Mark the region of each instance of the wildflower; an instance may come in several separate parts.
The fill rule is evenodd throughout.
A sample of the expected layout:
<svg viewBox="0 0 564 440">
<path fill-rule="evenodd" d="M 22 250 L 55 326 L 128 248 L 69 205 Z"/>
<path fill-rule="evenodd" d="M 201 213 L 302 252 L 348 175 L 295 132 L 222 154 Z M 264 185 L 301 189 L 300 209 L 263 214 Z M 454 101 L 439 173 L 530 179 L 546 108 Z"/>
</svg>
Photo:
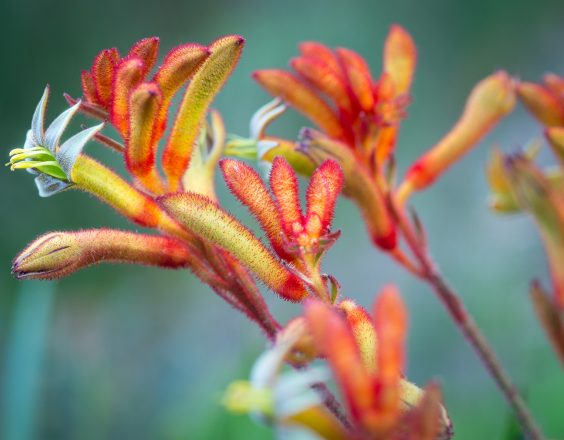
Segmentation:
<svg viewBox="0 0 564 440">
<path fill-rule="evenodd" d="M 386 438 L 397 426 L 401 419 L 403 413 L 417 407 L 423 395 L 423 391 L 402 378 L 404 341 L 406 324 L 405 312 L 396 290 L 389 285 L 380 293 L 374 307 L 373 321 L 366 311 L 349 300 L 340 303 L 339 308 L 345 312 L 345 320 L 336 310 L 319 303 L 311 302 L 306 305 L 305 315 L 316 344 L 326 357 L 342 393 L 349 415 L 360 434 L 360 438 Z M 441 414 L 435 425 L 435 438 L 448 438 L 452 435 L 450 423 L 445 411 L 441 408 Z"/>
<path fill-rule="evenodd" d="M 51 279 L 68 275 L 86 266 L 103 261 L 125 262 L 175 268 L 189 268 L 221 297 L 260 326 L 271 339 L 279 326 L 270 313 L 252 275 L 280 279 L 280 284 L 266 283 L 285 298 L 296 298 L 306 291 L 295 275 L 274 256 L 259 265 L 236 258 L 259 241 L 252 235 L 237 248 L 229 252 L 209 242 L 200 230 L 186 228 L 182 216 L 162 200 L 179 190 L 191 190 L 184 195 L 192 200 L 200 198 L 215 204 L 214 173 L 225 146 L 225 131 L 220 114 L 207 109 L 237 63 L 245 41 L 240 36 L 232 35 L 218 39 L 209 46 L 187 44 L 171 49 L 153 75 L 149 76 L 157 60 L 159 42 L 157 38 L 144 39 L 134 45 L 124 58 L 115 48 L 102 51 L 95 59 L 90 70 L 83 72 L 81 77 L 83 97 L 79 101 L 67 95 L 72 107 L 56 119 L 47 130 L 43 129 L 48 88 L 37 108 L 23 149 L 12 152 L 11 164 L 14 169 L 25 168 L 36 174 L 41 195 L 50 195 L 67 188 L 75 188 L 91 193 L 136 224 L 157 230 L 157 236 L 105 229 L 73 232 L 53 232 L 40 237 L 26 247 L 14 261 L 12 271 L 19 278 Z M 81 151 L 88 140 L 94 140 L 123 154 L 131 182 Z M 102 124 L 81 132 L 59 146 L 62 132 L 77 112 L 103 120 L 114 127 L 124 142 L 112 139 L 101 133 Z M 174 118 L 162 156 L 163 177 L 158 170 L 157 155 L 158 145 L 167 128 L 172 98 L 188 83 L 179 110 Z"/>
<path fill-rule="evenodd" d="M 53 279 L 65 276 L 87 266 L 102 262 L 122 262 L 152 265 L 170 268 L 191 267 L 193 257 L 188 246 L 181 241 L 171 237 L 140 234 L 117 230 L 102 229 L 98 230 L 83 230 L 76 232 L 50 232 L 40 237 L 22 251 L 14 261 L 12 267 L 12 271 L 18 279 L 30 278 L 39 279 Z"/>
<path fill-rule="evenodd" d="M 295 168 L 311 173 L 308 161 L 318 164 L 329 158 L 336 160 L 341 165 L 344 175 L 344 195 L 352 198 L 359 208 L 375 245 L 396 255 L 398 242 L 394 215 L 390 212 L 387 200 L 393 196 L 401 205 L 413 191 L 424 189 L 442 174 L 474 145 L 504 116 L 512 109 L 514 101 L 513 82 L 506 73 L 500 72 L 482 81 L 471 94 L 462 117 L 450 133 L 411 166 L 405 178 L 396 190 L 393 179 L 395 167 L 394 154 L 401 121 L 406 115 L 417 57 L 415 44 L 406 30 L 396 25 L 391 28 L 384 46 L 383 73 L 375 80 L 366 61 L 352 50 L 341 48 L 333 50 L 319 43 L 307 42 L 300 45 L 300 55 L 290 61 L 294 73 L 278 69 L 258 70 L 253 77 L 268 92 L 306 116 L 317 129 L 304 129 L 297 143 L 270 137 L 262 132 L 261 141 L 276 142 L 276 154 L 284 155 Z M 272 160 L 274 155 L 261 151 L 260 160 Z"/>
<path fill-rule="evenodd" d="M 452 437 L 452 427 L 445 409 L 441 406 L 436 385 L 424 391 L 402 378 L 406 318 L 402 303 L 394 287 L 386 287 L 378 297 L 374 310 L 374 322 L 366 311 L 350 300 L 344 300 L 332 306 L 315 299 L 306 302 L 304 316 L 294 319 L 281 331 L 273 347 L 265 352 L 254 365 L 249 382 L 238 381 L 232 384 L 226 392 L 224 403 L 231 411 L 248 412 L 278 426 L 299 425 L 327 439 L 413 439 L 418 438 L 447 439 Z M 294 359 L 296 350 L 316 350 L 318 355 L 326 358 L 347 410 L 347 420 L 342 420 L 333 412 L 329 412 L 314 389 L 320 390 L 319 384 L 327 382 L 327 373 L 317 367 L 303 366 L 297 371 L 282 372 L 283 361 Z M 284 402 L 283 406 L 274 402 Z"/>
<path fill-rule="evenodd" d="M 60 145 L 61 138 L 66 128 L 78 110 L 80 102 L 63 112 L 45 129 L 45 114 L 49 96 L 49 87 L 46 87 L 33 115 L 31 129 L 27 132 L 25 144 L 22 148 L 13 149 L 10 153 L 10 166 L 12 170 L 21 169 L 26 169 L 36 175 L 35 182 L 41 197 L 47 197 L 67 189 L 74 184 L 71 177 L 73 168 L 78 157 L 87 143 L 103 128 L 102 124 L 83 130 Z"/>
</svg>

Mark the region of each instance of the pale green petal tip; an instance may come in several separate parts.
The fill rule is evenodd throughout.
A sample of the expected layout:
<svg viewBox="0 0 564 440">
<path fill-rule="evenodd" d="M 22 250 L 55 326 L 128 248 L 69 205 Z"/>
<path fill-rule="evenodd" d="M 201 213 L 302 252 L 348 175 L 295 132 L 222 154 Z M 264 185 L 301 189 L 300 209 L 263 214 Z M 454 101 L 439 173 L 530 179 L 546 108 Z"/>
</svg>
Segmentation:
<svg viewBox="0 0 564 440">
<path fill-rule="evenodd" d="M 47 197 L 65 190 L 73 185 L 70 178 L 72 169 L 78 157 L 87 143 L 104 127 L 103 123 L 93 127 L 83 130 L 71 137 L 59 147 L 59 143 L 64 132 L 72 119 L 78 111 L 80 105 L 80 101 L 60 114 L 49 126 L 46 130 L 44 121 L 47 104 L 49 97 L 49 86 L 47 86 L 34 112 L 30 130 L 28 130 L 23 148 L 17 148 L 10 151 L 10 160 L 7 164 L 12 170 L 23 169 L 37 176 L 35 182 L 41 197 Z"/>
<path fill-rule="evenodd" d="M 31 130 L 35 143 L 39 145 L 43 144 L 44 138 L 44 127 L 45 113 L 49 96 L 50 90 L 49 86 L 47 85 L 44 90 L 42 97 L 39 102 L 34 112 L 32 119 L 31 126 Z"/>
</svg>

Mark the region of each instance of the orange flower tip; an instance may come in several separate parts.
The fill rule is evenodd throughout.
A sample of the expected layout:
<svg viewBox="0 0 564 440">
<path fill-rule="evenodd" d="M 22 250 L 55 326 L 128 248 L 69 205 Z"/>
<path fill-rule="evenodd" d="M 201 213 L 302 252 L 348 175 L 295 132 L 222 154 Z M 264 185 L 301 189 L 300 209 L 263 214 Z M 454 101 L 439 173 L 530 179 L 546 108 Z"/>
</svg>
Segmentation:
<svg viewBox="0 0 564 440">
<path fill-rule="evenodd" d="M 337 162 L 329 158 L 321 164 L 315 171 L 312 176 L 307 190 L 306 199 L 307 202 L 306 229 L 310 229 L 310 234 L 314 236 L 324 232 L 330 227 L 337 198 L 342 189 L 344 177 L 341 168 Z"/>
<path fill-rule="evenodd" d="M 173 96 L 180 87 L 188 80 L 211 53 L 211 51 L 208 47 L 197 44 L 190 43 L 173 48 L 166 56 L 161 66 L 153 79 L 160 84 L 163 90 L 164 95 L 169 98 Z"/>
<path fill-rule="evenodd" d="M 131 57 L 141 58 L 144 62 L 146 66 L 147 71 L 150 71 L 154 65 L 157 59 L 160 43 L 160 39 L 155 36 L 152 37 L 144 38 L 133 45 L 130 50 L 128 54 L 127 58 L 133 58 Z"/>
<path fill-rule="evenodd" d="M 105 106 L 108 105 L 111 97 L 112 81 L 116 66 L 120 60 L 120 56 L 117 48 L 110 48 L 102 51 L 97 55 L 93 63 L 91 72 L 96 88 L 97 98 L 100 103 Z"/>
<path fill-rule="evenodd" d="M 543 86 L 537 84 L 525 82 L 520 82 L 517 87 L 517 94 L 530 112 L 543 124 L 549 126 L 553 126 L 564 125 L 564 105 L 562 100 L 551 90 Z"/>
<path fill-rule="evenodd" d="M 300 206 L 298 182 L 296 174 L 288 162 L 281 156 L 277 156 L 273 161 L 270 177 L 270 185 L 272 190 L 275 195 L 283 226 L 287 234 L 293 235 L 293 228 L 295 224 L 303 225 L 303 217 Z"/>
<path fill-rule="evenodd" d="M 391 26 L 385 45 L 384 52 L 384 71 L 391 76 L 394 87 L 394 94 L 400 95 L 408 92 L 410 87 L 417 59 L 417 52 L 415 44 L 409 33 L 401 26 L 395 24 Z"/>
</svg>

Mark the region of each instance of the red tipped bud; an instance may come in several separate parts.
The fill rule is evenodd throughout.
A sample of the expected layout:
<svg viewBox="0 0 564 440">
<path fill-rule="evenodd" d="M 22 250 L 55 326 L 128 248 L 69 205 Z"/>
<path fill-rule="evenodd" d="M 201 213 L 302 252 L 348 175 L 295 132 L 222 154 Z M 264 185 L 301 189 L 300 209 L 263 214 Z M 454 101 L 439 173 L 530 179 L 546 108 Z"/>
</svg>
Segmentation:
<svg viewBox="0 0 564 440">
<path fill-rule="evenodd" d="M 131 94 L 129 100 L 129 125 L 128 129 L 129 135 L 127 142 L 125 159 L 129 170 L 148 190 L 158 194 L 163 191 L 163 186 L 155 165 L 155 155 L 157 144 L 154 132 L 162 102 L 162 95 L 159 86 L 155 83 L 141 83 Z"/>
<path fill-rule="evenodd" d="M 151 71 L 155 64 L 157 59 L 160 42 L 159 37 L 149 37 L 141 40 L 135 43 L 130 50 L 126 58 L 136 58 L 141 59 L 145 67 L 145 74 Z"/>
<path fill-rule="evenodd" d="M 121 61 L 117 67 L 113 84 L 112 103 L 111 101 L 110 117 L 113 124 L 120 132 L 124 138 L 128 137 L 128 115 L 129 98 L 132 91 L 143 79 L 145 67 L 142 60 L 137 58 L 132 58 Z"/>
<path fill-rule="evenodd" d="M 112 93 L 112 85 L 114 72 L 120 58 L 119 53 L 116 48 L 112 48 L 101 51 L 96 57 L 93 63 L 91 73 L 96 87 L 97 101 L 101 105 L 106 108 L 109 106 Z"/>
</svg>

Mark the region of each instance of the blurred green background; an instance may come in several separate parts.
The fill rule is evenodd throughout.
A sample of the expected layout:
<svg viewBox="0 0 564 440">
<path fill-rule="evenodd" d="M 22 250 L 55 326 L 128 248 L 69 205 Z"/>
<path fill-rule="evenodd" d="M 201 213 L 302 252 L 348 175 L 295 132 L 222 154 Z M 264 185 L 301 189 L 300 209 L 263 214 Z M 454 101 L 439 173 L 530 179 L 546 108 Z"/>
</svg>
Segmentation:
<svg viewBox="0 0 564 440">
<path fill-rule="evenodd" d="M 31 176 L 2 169 L 0 173 L 0 437 L 11 439 L 49 438 L 96 439 L 104 438 L 223 439 L 273 438 L 272 432 L 242 416 L 228 415 L 218 403 L 229 381 L 246 377 L 254 359 L 265 348 L 261 333 L 186 272 L 108 265 L 90 268 L 57 283 L 17 282 L 10 275 L 11 258 L 27 243 L 45 231 L 109 226 L 134 229 L 105 205 L 74 190 L 49 199 L 39 199 Z M 3 0 L 0 4 L 0 51 L 3 60 L 0 72 L 0 130 L 5 162 L 9 149 L 22 144 L 34 108 L 47 81 L 52 87 L 49 120 L 65 108 L 62 92 L 79 95 L 79 76 L 100 49 L 116 46 L 124 53 L 138 38 L 160 35 L 163 52 L 182 42 L 208 43 L 221 34 L 240 33 L 248 40 L 241 63 L 216 102 L 231 133 L 247 134 L 249 116 L 269 98 L 249 77 L 254 68 L 284 67 L 302 40 L 319 40 L 329 45 L 350 47 L 364 55 L 375 73 L 379 72 L 383 40 L 390 24 L 398 22 L 412 32 L 420 54 L 409 117 L 403 125 L 398 153 L 401 171 L 454 124 L 470 89 L 477 81 L 501 67 L 522 78 L 537 80 L 545 71 L 564 72 L 564 2 L 515 0 L 460 2 L 445 0 L 345 1 L 177 1 L 37 1 Z M 429 232 L 429 238 L 437 263 L 456 287 L 527 398 L 536 417 L 551 438 L 564 439 L 564 377 L 537 324 L 527 297 L 528 283 L 535 276 L 547 281 L 544 253 L 531 221 L 525 217 L 498 217 L 487 210 L 484 166 L 493 143 L 512 149 L 541 134 L 541 128 L 520 108 L 431 190 L 413 199 Z M 327 258 L 326 269 L 340 280 L 344 293 L 368 307 L 384 282 L 398 283 L 411 312 L 407 376 L 421 385 L 434 378 L 441 382 L 458 439 L 503 439 L 509 420 L 508 408 L 482 367 L 429 290 L 390 263 L 368 244 L 360 216 L 348 200 L 340 201 L 334 225 L 344 234 Z M 304 121 L 290 112 L 273 129 L 293 138 Z M 119 169 L 124 169 L 117 156 L 91 144 L 87 151 Z M 288 318 L 299 310 L 269 296 L 274 312 Z M 246 218 L 220 184 L 224 204 Z"/>
</svg>

